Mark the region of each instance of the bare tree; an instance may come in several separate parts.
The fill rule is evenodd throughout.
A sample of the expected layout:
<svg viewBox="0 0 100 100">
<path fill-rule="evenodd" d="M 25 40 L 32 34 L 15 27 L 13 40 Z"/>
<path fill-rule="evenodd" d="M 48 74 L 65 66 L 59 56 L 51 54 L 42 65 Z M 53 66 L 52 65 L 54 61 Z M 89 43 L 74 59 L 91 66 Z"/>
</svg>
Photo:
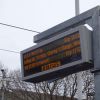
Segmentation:
<svg viewBox="0 0 100 100">
<path fill-rule="evenodd" d="M 20 75 L 21 77 L 21 75 L 20 71 L 13 71 L 15 72 L 10 72 L 9 75 L 9 79 L 7 81 L 7 90 L 11 91 L 12 95 L 13 95 L 19 98 L 19 100 L 35 100 L 35 94 L 32 92 L 34 92 L 33 89 L 34 91 L 33 87 L 34 89 L 34 84 L 29 83 L 25 82 L 22 81 Z"/>
<path fill-rule="evenodd" d="M 74 74 L 70 75 L 65 78 L 64 79 L 63 83 L 64 81 L 63 85 L 64 87 L 63 96 L 63 100 L 67 99 L 65 98 L 69 96 L 71 99 L 72 100 L 74 100 L 75 94 L 76 96 L 77 88 L 77 74 Z"/>
<path fill-rule="evenodd" d="M 57 99 L 58 96 L 60 96 L 60 91 L 61 91 L 60 87 L 61 87 L 62 80 L 56 80 L 51 82 L 46 81 L 48 82 L 42 82 L 38 84 L 38 88 L 40 88 L 41 93 L 45 94 L 44 95 L 44 99 L 42 100 L 48 100 L 46 99 L 50 100 L 54 100 Z"/>
<path fill-rule="evenodd" d="M 90 72 L 90 70 L 86 71 L 84 71 L 82 75 L 83 81 L 84 83 L 83 88 L 83 92 L 86 97 L 87 100 L 89 100 L 91 99 L 88 99 L 89 97 L 94 98 L 94 91 L 95 93 L 94 88 L 94 77 L 93 73 Z M 91 100 L 94 100 L 92 98 Z"/>
<path fill-rule="evenodd" d="M 50 83 L 46 82 L 41 82 L 39 85 L 40 88 L 42 92 L 43 92 L 45 96 L 44 95 L 45 99 L 44 97 L 45 100 L 47 96 L 48 98 L 49 96 L 50 100 L 53 100 L 52 96 L 53 96 L 55 88 L 57 84 L 56 80 L 55 82 Z"/>
</svg>

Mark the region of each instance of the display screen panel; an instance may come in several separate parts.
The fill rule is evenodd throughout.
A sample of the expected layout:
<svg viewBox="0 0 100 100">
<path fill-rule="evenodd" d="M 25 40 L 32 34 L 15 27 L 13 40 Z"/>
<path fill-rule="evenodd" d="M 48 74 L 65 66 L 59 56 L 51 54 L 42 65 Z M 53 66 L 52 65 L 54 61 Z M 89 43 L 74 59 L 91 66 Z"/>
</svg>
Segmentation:
<svg viewBox="0 0 100 100">
<path fill-rule="evenodd" d="M 79 31 L 77 31 L 64 37 L 51 42 L 45 45 L 41 46 L 37 48 L 24 53 L 22 56 L 23 58 L 23 64 L 24 76 L 34 75 L 35 74 L 46 71 L 57 68 L 57 67 L 61 67 L 62 65 L 70 63 L 76 61 L 81 60 L 82 57 L 81 52 L 81 47 L 80 36 Z"/>
</svg>

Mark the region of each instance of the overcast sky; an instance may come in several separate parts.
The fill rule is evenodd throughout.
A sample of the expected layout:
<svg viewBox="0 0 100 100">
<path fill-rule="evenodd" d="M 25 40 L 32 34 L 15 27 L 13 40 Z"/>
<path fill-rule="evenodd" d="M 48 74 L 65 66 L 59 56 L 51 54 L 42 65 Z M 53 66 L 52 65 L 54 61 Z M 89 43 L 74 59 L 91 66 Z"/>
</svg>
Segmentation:
<svg viewBox="0 0 100 100">
<path fill-rule="evenodd" d="M 47 30 L 47 29 L 52 27 L 75 16 L 75 9 L 74 3 L 75 5 L 75 0 L 0 0 L 0 23 L 4 23 L 21 27 L 37 31 L 41 32 Z M 11 50 L 18 52 L 27 48 L 34 45 L 33 40 L 33 36 L 37 34 L 35 33 L 34 33 L 26 31 L 13 28 L 5 26 L 0 25 L 0 49 L 4 49 Z M 16 53 L 13 53 L 5 51 L 0 50 L 0 62 L 5 66 L 11 70 L 12 69 L 18 69 L 21 67 L 20 64 L 20 55 Z M 98 5 L 100 5 L 100 0 L 80 0 L 80 11 L 81 13 Z"/>
</svg>

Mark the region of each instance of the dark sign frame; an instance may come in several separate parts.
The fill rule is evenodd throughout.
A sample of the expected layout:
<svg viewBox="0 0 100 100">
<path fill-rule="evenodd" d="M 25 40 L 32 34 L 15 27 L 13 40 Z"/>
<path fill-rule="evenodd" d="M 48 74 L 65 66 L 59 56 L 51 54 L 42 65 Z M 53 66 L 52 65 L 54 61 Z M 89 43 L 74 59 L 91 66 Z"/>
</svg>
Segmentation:
<svg viewBox="0 0 100 100">
<path fill-rule="evenodd" d="M 91 39 L 91 31 L 89 30 L 84 26 L 80 26 L 75 28 L 74 28 L 68 31 L 66 31 L 58 35 L 44 41 L 32 47 L 22 51 L 21 54 L 21 60 L 22 74 L 22 78 L 24 81 L 33 82 L 38 82 L 45 81 L 58 78 L 60 77 L 64 77 L 66 75 L 73 74 L 71 73 L 79 72 L 79 71 L 88 69 L 92 67 L 93 67 L 93 63 L 91 63 L 92 59 L 92 54 Z M 24 74 L 28 72 L 25 72 L 23 62 L 24 58 L 23 60 L 23 55 L 26 53 L 36 49 L 43 46 L 48 44 L 54 41 L 62 38 L 71 34 L 76 33 L 74 32 L 79 32 L 80 36 L 80 40 L 81 54 L 81 59 L 77 61 L 72 62 L 67 64 L 65 64 L 59 67 L 48 70 L 41 72 L 29 75 L 26 75 Z"/>
</svg>

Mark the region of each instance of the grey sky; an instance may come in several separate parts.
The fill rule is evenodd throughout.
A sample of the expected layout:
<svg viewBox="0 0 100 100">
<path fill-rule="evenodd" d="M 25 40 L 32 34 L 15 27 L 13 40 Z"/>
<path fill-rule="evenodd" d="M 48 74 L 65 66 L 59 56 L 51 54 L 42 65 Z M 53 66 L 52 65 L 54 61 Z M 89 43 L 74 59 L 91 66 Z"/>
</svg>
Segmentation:
<svg viewBox="0 0 100 100">
<path fill-rule="evenodd" d="M 0 0 L 0 23 L 4 23 L 17 26 L 22 27 L 41 32 L 45 30 L 62 22 L 71 18 L 75 15 L 74 12 L 74 6 L 75 0 Z M 35 33 L 29 32 L 21 30 L 8 27 L 0 25 L 0 49 L 6 49 L 15 51 L 19 52 L 22 50 L 34 45 L 33 40 L 33 36 L 37 34 Z M 3 51 L 0 51 L 0 62 L 10 69 L 16 69 L 20 68 L 20 55 Z M 80 7 L 81 13 L 98 5 L 100 5 L 100 0 L 80 0 Z"/>
</svg>

